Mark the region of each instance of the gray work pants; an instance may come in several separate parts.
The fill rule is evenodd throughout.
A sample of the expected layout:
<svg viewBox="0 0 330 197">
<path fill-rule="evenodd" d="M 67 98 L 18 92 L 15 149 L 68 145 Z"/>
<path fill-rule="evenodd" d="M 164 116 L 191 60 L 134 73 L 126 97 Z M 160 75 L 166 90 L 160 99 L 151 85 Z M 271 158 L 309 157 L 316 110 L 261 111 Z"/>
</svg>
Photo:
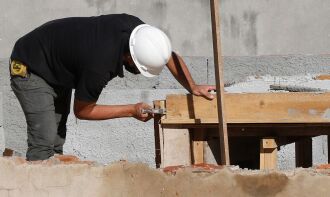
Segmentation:
<svg viewBox="0 0 330 197">
<path fill-rule="evenodd" d="M 19 101 L 25 115 L 27 126 L 27 130 L 28 140 L 27 138 L 28 148 L 26 158 L 30 161 L 47 159 L 55 154 L 63 154 L 63 145 L 65 141 L 66 133 L 66 124 L 68 115 L 70 111 L 71 89 L 59 88 L 52 87 L 40 77 L 30 72 L 27 77 L 13 76 L 11 78 L 11 87 Z"/>
</svg>

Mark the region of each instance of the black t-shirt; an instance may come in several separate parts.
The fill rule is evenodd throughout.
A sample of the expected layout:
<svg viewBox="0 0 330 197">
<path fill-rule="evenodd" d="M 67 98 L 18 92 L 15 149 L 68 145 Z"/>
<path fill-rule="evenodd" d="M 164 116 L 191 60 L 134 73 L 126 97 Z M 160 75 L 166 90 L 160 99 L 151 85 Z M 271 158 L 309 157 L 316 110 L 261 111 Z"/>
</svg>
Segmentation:
<svg viewBox="0 0 330 197">
<path fill-rule="evenodd" d="M 102 90 L 112 78 L 118 76 L 123 78 L 123 65 L 122 60 L 123 54 L 128 48 L 128 43 L 129 37 L 134 28 L 143 23 L 138 17 L 125 14 L 115 14 L 93 17 L 76 17 L 60 19 L 48 22 L 29 33 L 18 40 L 15 45 L 11 57 L 12 60 L 18 60 L 26 64 L 31 72 L 41 77 L 51 85 L 75 89 L 75 98 L 84 101 L 96 101 Z"/>
</svg>

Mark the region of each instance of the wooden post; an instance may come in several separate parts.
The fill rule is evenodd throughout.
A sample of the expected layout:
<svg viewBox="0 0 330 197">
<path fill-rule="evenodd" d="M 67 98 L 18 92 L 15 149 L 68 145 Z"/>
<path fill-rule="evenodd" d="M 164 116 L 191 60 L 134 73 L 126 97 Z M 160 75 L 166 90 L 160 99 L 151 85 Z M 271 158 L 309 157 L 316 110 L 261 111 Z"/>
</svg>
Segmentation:
<svg viewBox="0 0 330 197">
<path fill-rule="evenodd" d="M 160 125 L 160 122 L 162 118 L 162 115 L 158 114 L 155 114 L 154 117 L 154 130 L 155 148 L 155 158 L 156 168 L 159 168 L 162 162 L 163 157 L 162 153 L 163 147 L 163 140 L 162 129 Z M 159 100 L 153 102 L 155 110 L 156 109 L 164 109 L 165 107 L 165 101 L 163 100 L 159 101 Z"/>
<path fill-rule="evenodd" d="M 219 4 L 218 0 L 210 0 L 211 10 L 212 27 L 213 45 L 214 58 L 215 74 L 217 94 L 217 104 L 218 112 L 219 128 L 221 159 L 221 165 L 230 165 L 229 150 L 228 141 L 227 126 L 225 116 L 225 111 L 223 110 L 224 104 L 224 94 L 223 71 L 223 63 L 221 51 L 221 44 L 220 27 L 220 23 Z"/>
<path fill-rule="evenodd" d="M 271 138 L 265 138 L 260 140 L 260 169 L 269 169 L 267 170 L 276 169 L 277 167 L 277 145 L 275 139 Z"/>
<path fill-rule="evenodd" d="M 205 132 L 208 132 L 204 129 L 206 128 L 198 128 L 196 129 L 192 129 L 192 148 L 193 164 L 199 164 L 204 163 L 204 144 L 205 138 L 204 140 Z"/>
<path fill-rule="evenodd" d="M 311 137 L 309 137 L 295 142 L 295 147 L 296 163 L 296 167 L 300 167 L 307 168 L 312 166 L 312 141 Z"/>
</svg>

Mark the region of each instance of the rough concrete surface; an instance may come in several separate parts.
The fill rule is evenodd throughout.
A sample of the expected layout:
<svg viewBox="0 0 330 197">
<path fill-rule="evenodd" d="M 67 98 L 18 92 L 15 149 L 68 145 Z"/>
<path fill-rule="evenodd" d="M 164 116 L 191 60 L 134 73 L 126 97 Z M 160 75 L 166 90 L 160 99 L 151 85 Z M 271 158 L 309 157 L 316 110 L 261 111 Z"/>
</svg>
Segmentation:
<svg viewBox="0 0 330 197">
<path fill-rule="evenodd" d="M 120 119 L 101 121 L 85 121 L 77 120 L 71 112 L 69 117 L 67 138 L 64 149 L 65 153 L 77 155 L 81 158 L 96 161 L 104 164 L 122 159 L 135 162 L 142 162 L 155 167 L 154 136 L 153 121 L 143 123 L 133 119 Z M 278 84 L 297 85 L 325 89 L 329 89 L 330 85 L 329 80 L 314 80 L 313 76 L 317 74 L 330 74 L 330 55 L 287 55 L 285 56 L 230 57 L 224 57 L 225 81 L 235 83 L 225 89 L 229 92 L 268 92 L 270 84 Z M 176 93 L 186 93 L 165 68 L 159 77 L 149 79 L 142 76 L 125 73 L 125 78 L 116 78 L 109 83 L 102 93 L 98 102 L 106 104 L 117 104 L 134 103 L 143 101 L 152 104 L 152 100 L 165 99 L 167 94 Z M 6 147 L 24 155 L 27 147 L 25 119 L 18 102 L 10 88 L 10 82 L 8 72 L 8 59 L 0 59 L 0 92 L 3 92 L 3 125 L 6 142 Z M 195 81 L 201 84 L 214 84 L 213 59 L 208 57 L 184 57 Z M 281 147 L 278 156 L 278 169 L 293 169 L 295 165 L 294 144 Z M 327 143 L 325 135 L 313 139 L 313 164 L 325 163 L 327 156 Z"/>
<path fill-rule="evenodd" d="M 80 162 L 75 159 L 69 158 L 61 159 L 55 158 L 45 161 L 33 164 L 25 162 L 19 158 L 0 158 L 0 196 L 4 197 L 27 196 L 25 197 L 62 196 L 78 197 L 91 196 L 172 196 L 248 196 L 258 196 L 262 197 L 271 196 L 328 196 L 330 192 L 330 182 L 329 169 L 298 169 L 293 171 L 283 172 L 250 171 L 244 170 L 216 167 L 193 167 L 179 168 L 175 170 L 164 169 L 164 173 L 162 169 L 157 170 L 149 168 L 147 165 L 139 163 L 117 162 L 107 166 L 93 164 L 86 162 Z"/>
<path fill-rule="evenodd" d="M 3 117 L 2 102 L 2 96 L 3 98 L 1 91 L 0 94 L 0 153 L 4 151 L 5 147 L 5 139 L 3 127 Z"/>
<path fill-rule="evenodd" d="M 186 56 L 212 56 L 212 35 L 211 30 L 210 7 L 208 0 L 194 0 L 188 1 L 174 0 L 57 0 L 0 0 L 0 7 L 0 52 L 0 58 L 8 57 L 14 44 L 17 39 L 38 26 L 52 19 L 75 16 L 87 16 L 125 12 L 136 15 L 147 23 L 160 27 L 169 35 L 175 50 Z M 278 0 L 274 1 L 264 0 L 224 0 L 219 2 L 221 7 L 221 29 L 223 54 L 227 56 L 242 56 L 296 54 L 325 54 L 330 53 L 329 49 L 330 41 L 329 37 L 330 27 L 329 17 L 330 9 L 330 0 Z"/>
</svg>

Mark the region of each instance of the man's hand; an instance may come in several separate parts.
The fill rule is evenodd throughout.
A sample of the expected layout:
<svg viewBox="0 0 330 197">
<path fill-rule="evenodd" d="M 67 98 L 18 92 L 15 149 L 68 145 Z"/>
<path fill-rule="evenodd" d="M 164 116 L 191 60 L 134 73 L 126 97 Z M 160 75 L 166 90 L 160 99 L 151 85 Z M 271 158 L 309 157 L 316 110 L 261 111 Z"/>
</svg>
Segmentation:
<svg viewBox="0 0 330 197">
<path fill-rule="evenodd" d="M 206 85 L 194 85 L 192 88 L 192 93 L 197 96 L 202 96 L 206 98 L 207 99 L 211 100 L 215 98 L 215 96 L 209 92 L 212 90 L 216 90 L 216 86 Z"/>
<path fill-rule="evenodd" d="M 151 114 L 146 113 L 142 113 L 142 109 L 151 109 L 152 107 L 145 103 L 138 103 L 134 105 L 134 110 L 135 108 L 134 112 L 133 117 L 141 121 L 145 122 L 151 119 L 152 117 L 153 119 L 153 115 Z"/>
</svg>

